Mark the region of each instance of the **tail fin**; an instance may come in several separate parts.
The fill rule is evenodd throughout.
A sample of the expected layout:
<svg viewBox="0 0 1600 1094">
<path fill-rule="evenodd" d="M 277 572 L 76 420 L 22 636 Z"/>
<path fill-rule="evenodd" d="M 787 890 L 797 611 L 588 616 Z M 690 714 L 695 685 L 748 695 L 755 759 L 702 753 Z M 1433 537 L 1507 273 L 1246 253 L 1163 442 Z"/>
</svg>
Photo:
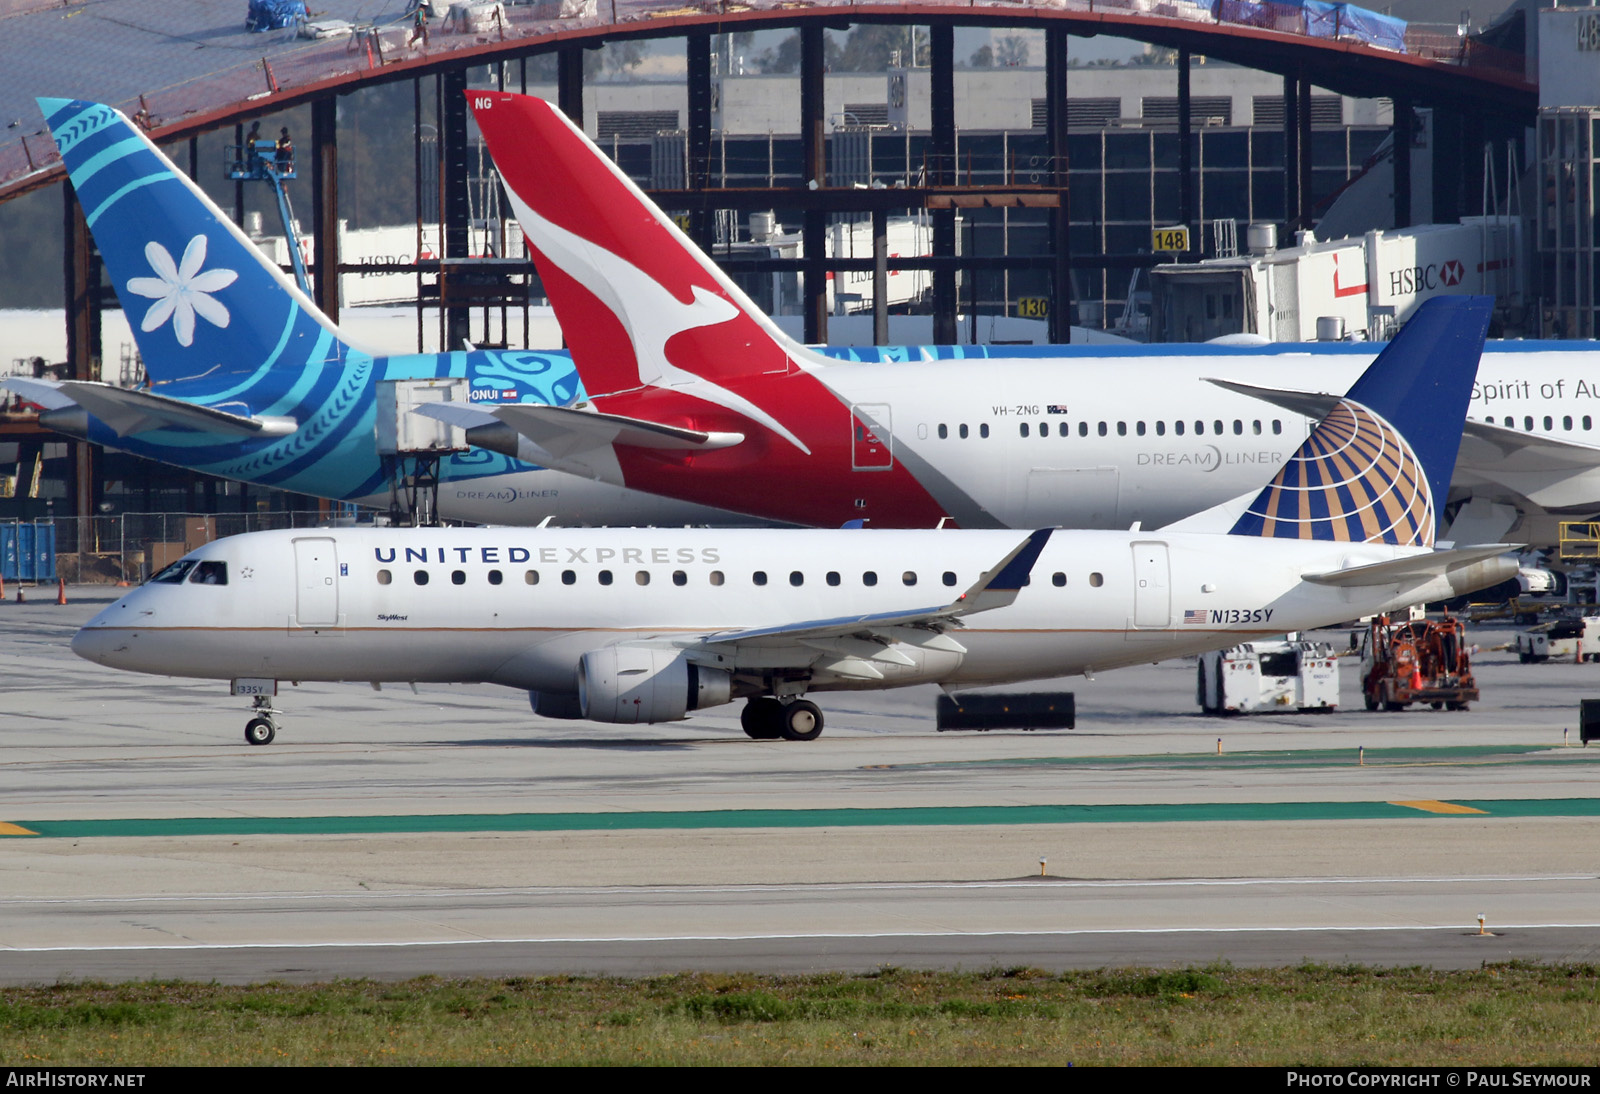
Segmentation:
<svg viewBox="0 0 1600 1094">
<path fill-rule="evenodd" d="M 798 362 L 814 368 L 821 360 L 791 340 L 656 207 L 623 172 L 549 102 L 529 96 L 473 91 L 468 99 L 531 246 L 542 279 L 589 392 L 602 396 L 650 385 L 677 386 L 699 380 L 718 386 L 743 377 L 788 373 Z M 728 406 L 727 393 L 712 398 L 701 384 L 697 394 Z"/>
<path fill-rule="evenodd" d="M 120 112 L 108 106 L 77 100 L 41 98 L 37 101 L 47 120 L 112 281 L 130 321 L 149 377 L 154 384 L 203 376 L 259 373 L 276 365 L 296 367 L 341 361 L 352 348 L 309 298 L 264 256 L 216 205 Z M 238 383 L 218 388 L 241 389 Z"/>
<path fill-rule="evenodd" d="M 1425 302 L 1234 524 L 1230 534 L 1285 538 L 1433 546 L 1441 508 L 1447 496 L 1493 301 L 1486 297 L 1436 297 Z"/>
</svg>

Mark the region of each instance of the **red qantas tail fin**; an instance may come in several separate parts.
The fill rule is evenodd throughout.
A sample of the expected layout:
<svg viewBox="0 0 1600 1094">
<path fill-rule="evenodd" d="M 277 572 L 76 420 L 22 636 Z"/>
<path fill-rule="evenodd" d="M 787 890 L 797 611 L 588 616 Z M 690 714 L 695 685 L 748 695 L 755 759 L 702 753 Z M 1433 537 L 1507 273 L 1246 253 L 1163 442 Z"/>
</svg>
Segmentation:
<svg viewBox="0 0 1600 1094">
<path fill-rule="evenodd" d="M 604 154 L 552 104 L 536 97 L 473 90 L 467 96 L 531 247 L 533 256 L 587 390 L 598 397 L 652 387 L 668 388 L 722 406 L 768 426 L 800 448 L 806 446 L 747 396 L 756 394 L 744 383 L 744 395 L 726 385 L 816 367 L 821 360 L 783 334 Z"/>
</svg>

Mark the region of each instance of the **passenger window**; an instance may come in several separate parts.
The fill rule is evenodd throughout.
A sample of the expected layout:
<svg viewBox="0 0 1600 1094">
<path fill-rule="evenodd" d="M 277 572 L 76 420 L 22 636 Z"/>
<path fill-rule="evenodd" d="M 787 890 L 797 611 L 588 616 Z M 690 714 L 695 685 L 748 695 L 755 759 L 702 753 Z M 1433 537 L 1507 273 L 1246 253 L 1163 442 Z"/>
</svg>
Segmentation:
<svg viewBox="0 0 1600 1094">
<path fill-rule="evenodd" d="M 392 583 L 392 575 L 390 571 L 386 569 L 379 569 L 376 576 L 378 584 L 386 586 Z"/>
<path fill-rule="evenodd" d="M 1157 436 L 1164 436 L 1166 432 L 1165 421 L 1157 421 L 1155 424 L 1155 431 Z"/>
<path fill-rule="evenodd" d="M 752 576 L 753 584 L 757 586 L 764 586 L 767 582 L 767 574 L 763 571 L 755 571 Z"/>
<path fill-rule="evenodd" d="M 1087 421 L 1080 421 L 1078 424 L 1078 432 L 1080 437 L 1084 437 L 1088 435 L 1088 425 Z"/>
<path fill-rule="evenodd" d="M 1233 431 L 1235 435 L 1243 435 L 1243 424 L 1241 420 L 1235 419 L 1233 422 Z"/>
<path fill-rule="evenodd" d="M 911 571 L 905 571 L 902 576 L 903 584 L 907 586 L 913 586 L 917 584 L 917 576 L 915 572 Z"/>
<path fill-rule="evenodd" d="M 1563 416 L 1563 429 L 1569 431 L 1573 429 L 1573 419 L 1569 416 Z"/>
<path fill-rule="evenodd" d="M 1058 435 L 1064 438 L 1069 436 L 1069 423 L 1065 421 L 1058 423 Z"/>
<path fill-rule="evenodd" d="M 1543 419 L 1545 431 L 1549 431 L 1553 429 L 1553 422 L 1552 417 L 1547 415 Z"/>
<path fill-rule="evenodd" d="M 826 574 L 826 583 L 830 586 L 838 586 L 841 582 L 841 578 L 839 573 L 835 571 L 831 571 Z"/>
<path fill-rule="evenodd" d="M 180 560 L 169 565 L 152 578 L 152 582 L 176 584 L 181 583 L 188 572 L 194 565 L 193 560 Z"/>
<path fill-rule="evenodd" d="M 608 586 L 612 584 L 613 580 L 613 573 L 609 570 L 600 570 L 598 576 L 599 585 Z"/>
<path fill-rule="evenodd" d="M 1205 428 L 1203 420 L 1197 420 L 1194 424 L 1194 432 L 1197 436 L 1205 434 Z"/>
<path fill-rule="evenodd" d="M 789 577 L 789 583 L 794 587 L 799 587 L 803 585 L 804 581 L 803 573 L 799 571 L 792 571 Z"/>
<path fill-rule="evenodd" d="M 641 570 L 636 572 L 635 579 L 637 586 L 648 586 L 652 577 L 648 571 Z"/>
<path fill-rule="evenodd" d="M 1117 424 L 1117 436 L 1127 436 L 1127 426 L 1125 422 L 1119 421 Z"/>
<path fill-rule="evenodd" d="M 227 585 L 226 562 L 208 560 L 199 562 L 193 570 L 188 579 L 190 583 L 206 585 Z"/>
<path fill-rule="evenodd" d="M 1021 437 L 1026 438 L 1030 436 L 1030 427 L 1028 423 L 1024 422 L 1019 424 L 1019 433 Z"/>
<path fill-rule="evenodd" d="M 1282 428 L 1281 420 L 1272 420 L 1272 432 L 1275 436 L 1281 434 Z"/>
<path fill-rule="evenodd" d="M 877 585 L 877 574 L 871 570 L 863 573 L 862 581 L 864 586 L 871 587 Z"/>
<path fill-rule="evenodd" d="M 494 586 L 500 586 L 503 582 L 503 575 L 501 571 L 497 570 L 490 570 L 487 575 L 488 583 Z"/>
<path fill-rule="evenodd" d="M 1146 436 L 1146 427 L 1143 421 L 1136 422 L 1135 431 L 1137 436 Z"/>
<path fill-rule="evenodd" d="M 1103 421 L 1100 421 L 1097 427 L 1098 435 L 1102 437 L 1107 436 L 1108 432 L 1107 423 Z"/>
<path fill-rule="evenodd" d="M 429 582 L 429 573 L 425 570 L 416 570 L 413 575 L 414 583 L 419 586 L 426 586 Z"/>
<path fill-rule="evenodd" d="M 525 572 L 524 578 L 525 584 L 532 586 L 539 584 L 539 573 L 535 570 L 529 570 Z"/>
<path fill-rule="evenodd" d="M 725 576 L 722 571 L 710 571 L 709 578 L 709 583 L 713 586 L 720 586 L 724 584 L 725 580 Z"/>
<path fill-rule="evenodd" d="M 958 434 L 960 439 L 968 439 L 968 427 L 964 422 L 958 426 Z"/>
<path fill-rule="evenodd" d="M 1179 420 L 1174 423 L 1175 435 L 1181 436 L 1185 434 L 1185 421 Z"/>
<path fill-rule="evenodd" d="M 454 570 L 451 574 L 451 580 L 454 585 L 460 586 L 466 584 L 466 576 L 463 570 Z"/>
<path fill-rule="evenodd" d="M 1215 420 L 1213 424 L 1214 429 L 1213 430 L 1216 435 L 1222 435 L 1224 431 L 1224 423 L 1220 420 Z"/>
<path fill-rule="evenodd" d="M 1583 430 L 1587 431 L 1591 429 L 1592 420 L 1591 416 L 1584 415 L 1581 420 Z"/>
<path fill-rule="evenodd" d="M 1091 587 L 1098 588 L 1103 585 L 1103 575 L 1098 572 L 1091 572 L 1089 576 L 1089 583 Z"/>
<path fill-rule="evenodd" d="M 1525 430 L 1531 432 L 1534 428 L 1533 418 L 1530 416 L 1524 416 L 1524 426 Z"/>
<path fill-rule="evenodd" d="M 1252 424 L 1252 430 L 1254 435 L 1261 435 L 1263 431 L 1261 420 L 1255 420 Z"/>
<path fill-rule="evenodd" d="M 673 571 L 672 580 L 674 586 L 682 587 L 687 585 L 688 579 L 686 572 L 681 570 Z M 720 574 L 715 574 L 713 584 L 720 584 Z"/>
<path fill-rule="evenodd" d="M 1064 587 L 1066 584 L 1066 575 L 1062 572 L 1057 572 L 1052 575 L 1052 582 L 1055 587 Z"/>
<path fill-rule="evenodd" d="M 937 430 L 939 439 L 948 439 L 948 428 L 946 424 L 940 423 Z"/>
<path fill-rule="evenodd" d="M 957 581 L 957 575 L 952 571 L 945 571 L 942 576 L 943 584 L 947 586 L 954 586 Z"/>
<path fill-rule="evenodd" d="M 989 436 L 989 426 L 986 422 L 979 425 L 979 434 L 980 438 L 987 439 Z"/>
<path fill-rule="evenodd" d="M 563 585 L 574 585 L 576 582 L 576 575 L 574 571 L 570 570 L 563 570 L 561 578 Z"/>
</svg>

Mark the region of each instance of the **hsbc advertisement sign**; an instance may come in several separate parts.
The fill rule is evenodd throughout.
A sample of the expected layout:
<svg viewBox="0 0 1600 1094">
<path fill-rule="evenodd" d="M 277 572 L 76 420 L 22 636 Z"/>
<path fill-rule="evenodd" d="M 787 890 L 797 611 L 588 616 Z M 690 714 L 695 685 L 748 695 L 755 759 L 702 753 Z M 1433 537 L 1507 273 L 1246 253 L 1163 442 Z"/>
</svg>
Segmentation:
<svg viewBox="0 0 1600 1094">
<path fill-rule="evenodd" d="M 1412 266 L 1389 271 L 1387 279 L 1388 296 L 1396 297 L 1407 296 L 1460 287 L 1466 270 L 1463 262 L 1456 258 L 1423 266 Z"/>
</svg>

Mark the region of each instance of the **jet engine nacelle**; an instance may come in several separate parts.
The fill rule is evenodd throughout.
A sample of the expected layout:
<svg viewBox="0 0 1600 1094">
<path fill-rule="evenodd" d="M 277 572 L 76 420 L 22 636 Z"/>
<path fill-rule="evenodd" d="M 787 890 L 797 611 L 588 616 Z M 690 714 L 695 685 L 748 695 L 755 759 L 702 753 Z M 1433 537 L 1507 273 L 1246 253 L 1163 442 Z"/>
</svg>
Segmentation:
<svg viewBox="0 0 1600 1094">
<path fill-rule="evenodd" d="M 583 715 L 578 697 L 574 695 L 530 690 L 528 694 L 533 712 L 539 716 L 554 719 L 583 719 Z"/>
<path fill-rule="evenodd" d="M 724 704 L 731 700 L 731 674 L 725 671 L 696 665 L 681 651 L 621 646 L 615 646 L 585 653 L 579 663 L 579 704 L 585 719 L 614 723 L 650 723 L 683 719 L 688 711 Z"/>
</svg>

